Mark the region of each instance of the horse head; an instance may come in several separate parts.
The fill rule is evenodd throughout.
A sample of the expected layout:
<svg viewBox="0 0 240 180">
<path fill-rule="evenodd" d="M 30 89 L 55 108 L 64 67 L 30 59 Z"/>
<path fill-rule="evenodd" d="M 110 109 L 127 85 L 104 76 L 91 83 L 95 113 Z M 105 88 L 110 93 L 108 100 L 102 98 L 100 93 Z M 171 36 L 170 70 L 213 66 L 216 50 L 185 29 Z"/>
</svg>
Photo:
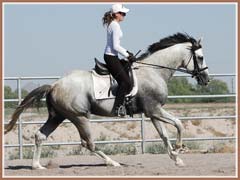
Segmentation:
<svg viewBox="0 0 240 180">
<path fill-rule="evenodd" d="M 199 85 L 208 85 L 209 81 L 209 75 L 208 68 L 205 61 L 202 49 L 201 39 L 197 40 L 187 34 L 179 33 L 175 34 L 162 39 L 158 42 L 154 43 L 150 45 L 146 53 L 142 54 L 139 58 L 139 61 L 143 60 L 143 62 L 138 62 L 139 64 L 143 64 L 154 67 L 162 69 L 166 69 L 175 71 L 179 71 L 190 74 L 196 79 Z M 156 54 L 152 59 L 151 56 L 151 55 Z M 160 51 L 164 49 L 166 51 Z M 173 73 L 170 73 L 171 77 Z"/>
<path fill-rule="evenodd" d="M 191 53 L 190 58 L 183 61 L 183 67 L 187 69 L 187 70 L 197 81 L 199 85 L 202 85 L 207 86 L 210 81 L 208 69 L 204 56 L 201 43 L 202 38 L 201 37 L 198 41 L 194 40 L 193 42 L 192 40 L 192 45 L 189 49 Z"/>
</svg>

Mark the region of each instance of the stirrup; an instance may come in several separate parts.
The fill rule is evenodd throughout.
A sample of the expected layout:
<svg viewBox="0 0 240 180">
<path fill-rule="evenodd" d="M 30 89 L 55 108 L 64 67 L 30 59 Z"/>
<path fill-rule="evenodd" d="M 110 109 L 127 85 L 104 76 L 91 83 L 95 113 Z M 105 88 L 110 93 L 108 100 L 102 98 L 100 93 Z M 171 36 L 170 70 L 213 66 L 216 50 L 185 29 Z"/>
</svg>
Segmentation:
<svg viewBox="0 0 240 180">
<path fill-rule="evenodd" d="M 133 99 L 132 95 L 131 97 L 125 97 L 125 104 L 127 112 L 131 118 L 132 116 L 133 118 L 133 104 L 131 103 L 133 103 L 132 99 Z"/>
<path fill-rule="evenodd" d="M 129 104 L 132 103 L 133 96 L 125 96 L 125 102 L 127 106 Z"/>
<path fill-rule="evenodd" d="M 117 108 L 116 112 L 117 116 L 122 117 L 126 116 L 126 109 L 124 105 L 121 105 L 121 106 Z"/>
</svg>

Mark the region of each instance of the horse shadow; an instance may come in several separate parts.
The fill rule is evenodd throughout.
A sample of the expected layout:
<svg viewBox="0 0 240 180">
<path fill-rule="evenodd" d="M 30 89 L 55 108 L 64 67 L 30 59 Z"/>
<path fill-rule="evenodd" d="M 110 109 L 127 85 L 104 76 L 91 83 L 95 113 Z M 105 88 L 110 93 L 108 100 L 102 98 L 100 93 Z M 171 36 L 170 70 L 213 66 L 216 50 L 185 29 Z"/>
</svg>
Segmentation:
<svg viewBox="0 0 240 180">
<path fill-rule="evenodd" d="M 64 165 L 60 165 L 59 168 L 63 168 L 63 169 L 67 168 L 78 167 L 107 167 L 107 165 L 102 163 L 100 164 L 78 164 Z M 121 163 L 119 164 L 122 166 L 128 167 L 127 166 L 129 165 Z"/>
<path fill-rule="evenodd" d="M 32 170 L 32 166 L 27 166 L 19 165 L 17 166 L 9 166 L 4 169 L 6 170 Z"/>
<path fill-rule="evenodd" d="M 68 169 L 66 168 L 81 167 L 107 167 L 107 165 L 102 163 L 100 164 L 74 164 L 64 165 L 60 165 L 56 168 Z M 4 169 L 6 170 L 33 170 L 32 167 L 33 166 L 16 165 L 18 166 L 9 166 Z M 129 165 L 121 163 L 119 164 L 124 167 L 128 167 Z"/>
<path fill-rule="evenodd" d="M 75 167 L 103 167 L 107 165 L 105 164 L 71 164 L 69 165 L 60 165 L 59 168 L 63 168 L 63 169 Z"/>
</svg>

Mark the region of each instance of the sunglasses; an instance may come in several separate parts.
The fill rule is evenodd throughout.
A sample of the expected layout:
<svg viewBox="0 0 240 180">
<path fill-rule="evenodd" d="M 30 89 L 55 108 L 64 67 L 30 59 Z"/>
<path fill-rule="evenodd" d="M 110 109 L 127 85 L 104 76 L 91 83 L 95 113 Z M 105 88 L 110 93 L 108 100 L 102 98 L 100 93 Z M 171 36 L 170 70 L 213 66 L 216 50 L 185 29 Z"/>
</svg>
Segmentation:
<svg viewBox="0 0 240 180">
<path fill-rule="evenodd" d="M 126 16 L 126 13 L 122 12 L 119 12 L 119 14 L 123 15 L 121 16 Z"/>
</svg>

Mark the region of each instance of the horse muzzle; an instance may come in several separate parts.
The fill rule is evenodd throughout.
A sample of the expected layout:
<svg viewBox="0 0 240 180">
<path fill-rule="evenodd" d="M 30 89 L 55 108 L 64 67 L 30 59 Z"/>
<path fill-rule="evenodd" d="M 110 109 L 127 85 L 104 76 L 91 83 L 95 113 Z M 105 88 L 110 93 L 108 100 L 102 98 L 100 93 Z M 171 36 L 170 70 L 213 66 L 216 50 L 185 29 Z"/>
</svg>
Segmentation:
<svg viewBox="0 0 240 180">
<path fill-rule="evenodd" d="M 207 86 L 209 84 L 210 80 L 210 79 L 207 73 L 202 73 L 204 72 L 200 73 L 197 75 L 195 77 L 199 85 L 203 86 Z"/>
</svg>

